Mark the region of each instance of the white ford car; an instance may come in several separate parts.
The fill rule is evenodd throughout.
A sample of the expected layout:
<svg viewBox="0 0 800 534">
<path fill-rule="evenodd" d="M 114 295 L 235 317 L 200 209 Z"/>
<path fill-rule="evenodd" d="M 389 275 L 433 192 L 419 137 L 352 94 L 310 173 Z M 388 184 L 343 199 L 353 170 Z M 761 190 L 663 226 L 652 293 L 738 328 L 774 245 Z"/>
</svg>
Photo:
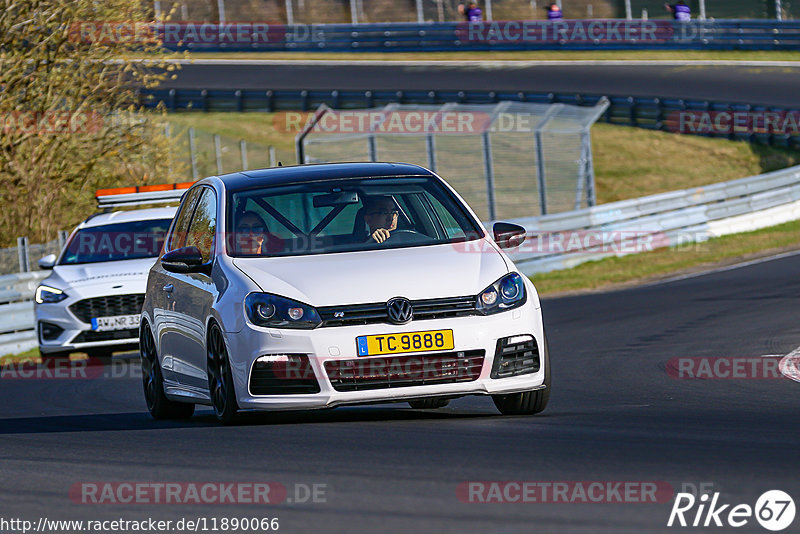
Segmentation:
<svg viewBox="0 0 800 534">
<path fill-rule="evenodd" d="M 546 408 L 550 386 L 549 358 L 538 296 L 532 282 L 520 273 L 500 248 L 520 244 L 525 229 L 508 223 L 495 223 L 493 239 L 455 191 L 433 172 L 412 164 L 350 163 L 271 168 L 207 178 L 195 184 L 185 195 L 160 256 L 150 271 L 141 321 L 140 338 L 144 393 L 149 410 L 155 418 L 191 417 L 196 404 L 211 405 L 220 421 L 231 422 L 242 410 L 296 410 L 405 400 L 415 408 L 436 408 L 464 395 L 490 395 L 503 414 L 534 414 Z"/>
<path fill-rule="evenodd" d="M 175 206 L 125 211 L 109 211 L 91 216 L 74 230 L 59 255 L 49 255 L 38 261 L 41 268 L 52 270 L 52 274 L 41 282 L 35 293 L 35 315 L 40 353 L 43 358 L 67 357 L 71 352 L 86 352 L 91 357 L 110 357 L 113 351 L 136 349 L 138 345 L 138 333 L 147 275 L 160 251 L 175 212 Z M 140 193 L 108 194 L 98 198 L 101 208 L 178 200 L 189 184 L 181 184 L 183 189 Z"/>
</svg>

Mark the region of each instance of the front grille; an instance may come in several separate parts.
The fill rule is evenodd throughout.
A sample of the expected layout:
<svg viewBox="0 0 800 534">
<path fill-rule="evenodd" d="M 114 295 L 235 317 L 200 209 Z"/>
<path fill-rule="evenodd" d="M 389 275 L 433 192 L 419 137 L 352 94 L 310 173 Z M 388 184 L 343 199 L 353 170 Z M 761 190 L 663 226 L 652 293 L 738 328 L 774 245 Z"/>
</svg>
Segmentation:
<svg viewBox="0 0 800 534">
<path fill-rule="evenodd" d="M 138 329 L 125 329 L 123 330 L 97 331 L 84 331 L 77 335 L 72 341 L 72 343 L 80 343 L 106 341 L 112 340 L 133 339 L 138 338 L 139 334 Z"/>
<path fill-rule="evenodd" d="M 484 350 L 472 350 L 415 356 L 411 355 L 388 357 L 339 360 L 330 360 L 325 362 L 325 369 L 335 391 L 356 391 L 474 381 L 480 376 L 485 354 Z"/>
<path fill-rule="evenodd" d="M 498 340 L 491 376 L 492 379 L 503 378 L 539 372 L 540 361 L 537 343 L 534 337 L 529 335 L 506 337 Z"/>
<path fill-rule="evenodd" d="M 123 315 L 137 315 L 141 313 L 144 301 L 144 294 L 128 294 L 124 295 L 117 295 L 98 297 L 81 300 L 69 306 L 72 313 L 82 321 L 86 323 L 91 323 L 91 318 L 116 316 Z"/>
<path fill-rule="evenodd" d="M 385 302 L 377 303 L 334 306 L 318 308 L 322 321 L 321 327 L 330 327 L 390 323 Z M 411 301 L 413 312 L 413 320 L 423 320 L 477 315 L 475 296 L 465 296 Z"/>
<path fill-rule="evenodd" d="M 255 362 L 251 370 L 249 387 L 251 395 L 315 394 L 320 392 L 320 386 L 315 376 L 307 355 L 293 355 L 274 355 L 272 360 L 260 359 Z"/>
</svg>

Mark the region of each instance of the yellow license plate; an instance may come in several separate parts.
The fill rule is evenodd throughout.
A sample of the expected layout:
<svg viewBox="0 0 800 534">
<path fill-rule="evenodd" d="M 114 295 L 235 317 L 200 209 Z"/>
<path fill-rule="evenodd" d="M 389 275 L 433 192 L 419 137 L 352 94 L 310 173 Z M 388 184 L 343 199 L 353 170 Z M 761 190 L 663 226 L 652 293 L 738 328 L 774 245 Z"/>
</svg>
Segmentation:
<svg viewBox="0 0 800 534">
<path fill-rule="evenodd" d="M 388 354 L 446 350 L 454 349 L 453 330 L 438 330 L 436 331 L 427 331 L 392 334 L 360 336 L 356 338 L 358 356 L 368 356 Z"/>
</svg>

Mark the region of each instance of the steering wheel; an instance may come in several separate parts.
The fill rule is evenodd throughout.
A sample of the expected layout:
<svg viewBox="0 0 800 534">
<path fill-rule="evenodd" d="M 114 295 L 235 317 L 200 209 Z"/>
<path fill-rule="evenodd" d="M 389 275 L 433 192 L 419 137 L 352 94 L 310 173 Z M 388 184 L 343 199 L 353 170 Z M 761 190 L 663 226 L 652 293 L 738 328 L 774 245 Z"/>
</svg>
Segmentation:
<svg viewBox="0 0 800 534">
<path fill-rule="evenodd" d="M 389 237 L 383 242 L 390 243 L 404 243 L 424 241 L 427 236 L 416 231 L 412 230 L 395 230 L 391 232 Z"/>
</svg>

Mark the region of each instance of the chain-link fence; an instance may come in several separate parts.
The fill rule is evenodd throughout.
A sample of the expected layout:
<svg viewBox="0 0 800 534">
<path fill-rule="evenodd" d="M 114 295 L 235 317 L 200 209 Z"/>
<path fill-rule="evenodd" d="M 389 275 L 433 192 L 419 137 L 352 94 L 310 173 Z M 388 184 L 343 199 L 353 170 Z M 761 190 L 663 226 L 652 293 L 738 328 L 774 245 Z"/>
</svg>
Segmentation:
<svg viewBox="0 0 800 534">
<path fill-rule="evenodd" d="M 24 272 L 39 271 L 38 260 L 43 257 L 50 254 L 58 254 L 62 248 L 66 238 L 66 234 L 62 232 L 59 239 L 42 244 L 29 244 L 27 238 L 22 237 L 18 238 L 16 247 L 0 248 L 0 275 L 4 275 Z"/>
<path fill-rule="evenodd" d="M 589 129 L 609 105 L 605 98 L 592 108 L 559 104 L 534 104 L 506 101 L 495 104 L 447 104 L 440 106 L 390 104 L 384 108 L 344 111 L 322 109 L 308 130 L 298 137 L 298 160 L 306 163 L 344 161 L 394 161 L 420 164 L 435 171 L 446 179 L 473 208 L 482 220 L 492 220 L 566 211 L 594 205 L 594 180 Z"/>
<path fill-rule="evenodd" d="M 247 141 L 192 128 L 175 133 L 175 153 L 186 158 L 184 168 L 188 179 L 197 180 L 207 176 L 216 175 L 250 169 L 255 169 L 275 166 L 279 156 L 275 151 L 274 147 Z M 287 154 L 282 154 L 283 159 L 287 161 Z"/>
<path fill-rule="evenodd" d="M 448 22 L 465 20 L 457 9 L 465 0 L 157 0 L 154 4 L 155 12 L 170 16 L 171 20 L 200 22 L 235 21 L 255 21 L 283 24 L 380 23 L 389 22 Z M 775 19 L 779 4 L 782 18 L 791 19 L 800 17 L 800 0 L 686 0 L 695 18 L 704 10 L 706 18 L 729 19 Z M 670 18 L 662 0 L 558 0 L 566 19 L 595 18 L 625 18 L 629 8 L 633 18 Z M 478 2 L 484 20 L 542 20 L 547 18 L 546 9 L 551 3 L 547 0 L 483 0 Z"/>
</svg>

